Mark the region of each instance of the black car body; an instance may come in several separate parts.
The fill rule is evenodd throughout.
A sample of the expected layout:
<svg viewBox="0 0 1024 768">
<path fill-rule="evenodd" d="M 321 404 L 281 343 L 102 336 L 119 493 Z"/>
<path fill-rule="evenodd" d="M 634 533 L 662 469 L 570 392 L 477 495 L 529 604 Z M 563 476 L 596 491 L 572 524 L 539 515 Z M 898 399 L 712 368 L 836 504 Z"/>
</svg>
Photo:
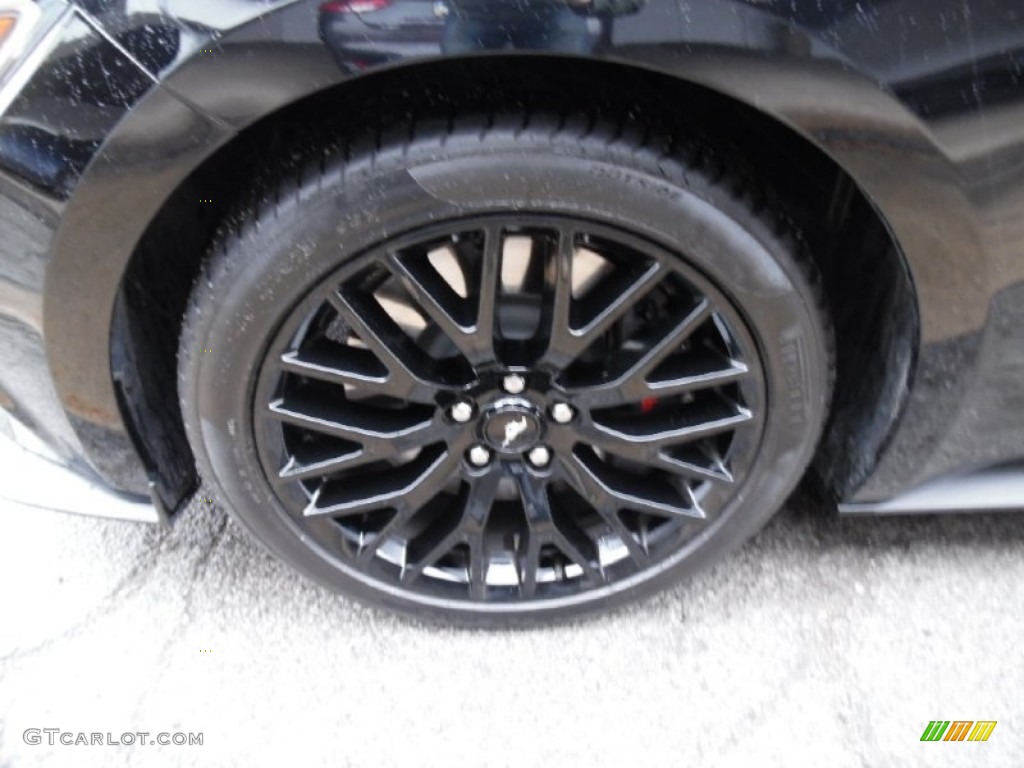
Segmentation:
<svg viewBox="0 0 1024 768">
<path fill-rule="evenodd" d="M 535 100 L 599 118 L 622 107 L 665 123 L 685 121 L 743 151 L 752 173 L 768 180 L 813 253 L 818 255 L 835 333 L 835 381 L 828 421 L 812 463 L 825 489 L 844 511 L 861 513 L 1024 507 L 1024 61 L 1024 9 L 1017 0 L 838 0 L 651 0 L 629 13 L 555 9 L 578 16 L 586 36 L 576 54 L 512 36 L 471 53 L 447 51 L 442 37 L 458 9 L 425 0 L 320 3 L 303 0 L 149 4 L 130 0 L 0 0 L 0 14 L 17 20 L 0 50 L 0 402 L 22 449 L 37 435 L 51 459 L 102 490 L 112 514 L 172 517 L 199 482 L 178 403 L 177 353 L 181 322 L 206 252 L 245 191 L 261 185 L 266 168 L 343 129 L 385 134 L 408 113 L 447 119 L 452 109 L 486 111 Z M 20 489 L 13 474 L 2 481 L 31 503 L 77 507 L 74 501 L 54 502 L 42 488 Z M 794 413 L 815 385 L 797 372 L 788 385 Z M 796 342 L 782 352 L 797 360 L 809 352 Z M 515 15 L 515 1 L 493 4 Z"/>
</svg>

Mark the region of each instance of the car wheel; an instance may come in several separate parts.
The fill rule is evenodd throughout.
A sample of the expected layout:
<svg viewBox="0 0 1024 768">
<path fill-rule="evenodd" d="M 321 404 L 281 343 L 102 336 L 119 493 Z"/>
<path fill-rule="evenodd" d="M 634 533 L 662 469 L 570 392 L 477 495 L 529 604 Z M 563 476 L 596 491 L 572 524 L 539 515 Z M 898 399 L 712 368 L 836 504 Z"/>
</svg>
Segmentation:
<svg viewBox="0 0 1024 768">
<path fill-rule="evenodd" d="M 570 116 L 515 115 L 411 125 L 362 145 L 342 142 L 322 162 L 282 177 L 216 244 L 194 291 L 182 332 L 179 389 L 186 428 L 201 474 L 237 519 L 274 554 L 323 584 L 369 603 L 446 621 L 492 625 L 571 616 L 633 601 L 716 559 L 757 531 L 792 491 L 811 459 L 827 412 L 833 367 L 830 325 L 815 271 L 771 195 L 725 153 L 696 138 L 632 131 L 628 125 L 576 123 Z"/>
</svg>

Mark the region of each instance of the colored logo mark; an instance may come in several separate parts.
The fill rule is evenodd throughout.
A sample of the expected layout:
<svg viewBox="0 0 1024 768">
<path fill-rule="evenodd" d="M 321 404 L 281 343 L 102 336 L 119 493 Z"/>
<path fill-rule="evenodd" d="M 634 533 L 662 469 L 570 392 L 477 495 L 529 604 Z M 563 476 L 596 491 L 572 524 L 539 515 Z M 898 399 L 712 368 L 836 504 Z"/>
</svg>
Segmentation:
<svg viewBox="0 0 1024 768">
<path fill-rule="evenodd" d="M 998 721 L 930 721 L 920 740 L 925 741 L 987 741 Z"/>
</svg>

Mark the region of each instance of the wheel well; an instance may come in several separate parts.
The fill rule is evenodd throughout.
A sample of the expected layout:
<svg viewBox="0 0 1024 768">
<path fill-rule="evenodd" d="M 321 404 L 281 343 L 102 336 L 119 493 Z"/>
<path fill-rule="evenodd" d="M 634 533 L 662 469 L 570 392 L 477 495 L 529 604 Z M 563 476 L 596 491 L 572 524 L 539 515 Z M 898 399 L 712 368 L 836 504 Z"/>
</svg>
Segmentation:
<svg viewBox="0 0 1024 768">
<path fill-rule="evenodd" d="M 830 420 L 814 466 L 833 496 L 844 498 L 869 474 L 895 423 L 908 392 L 919 339 L 917 305 L 908 268 L 883 219 L 855 183 L 826 154 L 797 132 L 751 107 L 710 90 L 669 76 L 607 62 L 510 56 L 462 62 L 450 60 L 406 66 L 361 77 L 303 99 L 252 124 L 205 161 L 172 194 L 140 240 L 122 280 L 114 312 L 111 342 L 112 371 L 122 409 L 144 463 L 156 474 L 158 491 L 167 507 L 174 508 L 196 485 L 194 462 L 185 437 L 178 402 L 176 367 L 178 338 L 185 306 L 209 245 L 225 222 L 243 215 L 273 190 L 277 179 L 338 150 L 344 138 L 376 141 L 414 116 L 445 120 L 462 111 L 493 112 L 512 107 L 527 113 L 570 109 L 589 116 L 625 114 L 660 131 L 695 131 L 724 150 L 741 154 L 746 165 L 772 188 L 803 232 L 811 254 L 821 271 L 836 331 L 837 381 Z"/>
</svg>

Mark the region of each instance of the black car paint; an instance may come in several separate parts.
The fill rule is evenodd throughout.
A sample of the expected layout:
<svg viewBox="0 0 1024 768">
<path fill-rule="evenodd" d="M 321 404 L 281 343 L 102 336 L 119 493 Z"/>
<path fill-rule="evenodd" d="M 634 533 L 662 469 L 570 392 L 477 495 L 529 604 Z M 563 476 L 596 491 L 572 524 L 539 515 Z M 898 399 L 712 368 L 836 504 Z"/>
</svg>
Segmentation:
<svg viewBox="0 0 1024 768">
<path fill-rule="evenodd" d="M 1024 457 L 1024 337 L 1024 84 L 1024 11 L 1016 0 L 882 0 L 824 4 L 811 0 L 652 0 L 638 14 L 605 20 L 591 58 L 640 71 L 665 73 L 752 106 L 811 141 L 847 172 L 880 212 L 906 260 L 918 301 L 908 322 L 916 354 L 889 361 L 902 373 L 878 400 L 879 440 L 852 448 L 856 483 L 841 493 L 854 501 L 883 499 L 933 476 Z M 150 477 L 164 475 L 163 503 L 173 506 L 191 468 L 169 441 L 132 439 L 130 425 L 157 408 L 132 373 L 133 356 L 146 355 L 145 345 L 111 346 L 124 270 L 148 226 L 187 176 L 247 126 L 305 97 L 352 82 L 441 59 L 440 24 L 420 26 L 411 59 L 400 44 L 408 30 L 395 29 L 393 46 L 371 12 L 353 15 L 331 51 L 319 39 L 317 2 L 217 2 L 160 14 L 133 11 L 133 2 L 82 0 L 50 57 L 0 121 L 0 301 L 5 342 L 0 349 L 0 389 L 11 408 L 53 442 L 70 461 L 84 461 L 118 490 L 144 494 Z M 360 45 L 369 39 L 385 54 L 369 61 Z M 544 55 L 502 50 L 501 56 Z"/>
</svg>

